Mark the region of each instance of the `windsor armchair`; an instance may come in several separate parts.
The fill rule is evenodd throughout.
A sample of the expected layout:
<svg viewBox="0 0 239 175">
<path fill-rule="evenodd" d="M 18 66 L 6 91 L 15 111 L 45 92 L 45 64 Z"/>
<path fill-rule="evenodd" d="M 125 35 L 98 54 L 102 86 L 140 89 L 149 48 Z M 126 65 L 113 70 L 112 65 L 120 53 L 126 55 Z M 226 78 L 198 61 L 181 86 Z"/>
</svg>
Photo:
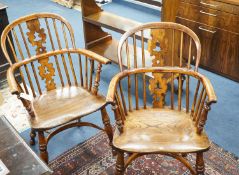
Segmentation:
<svg viewBox="0 0 239 175">
<path fill-rule="evenodd" d="M 108 64 L 109 60 L 89 51 L 81 49 L 76 49 L 73 30 L 69 23 L 63 18 L 55 14 L 43 13 L 35 14 L 20 18 L 6 27 L 1 38 L 1 43 L 4 54 L 11 65 L 8 74 L 8 81 L 11 88 L 11 92 L 16 95 L 20 99 L 30 115 L 30 123 L 32 130 L 30 143 L 35 145 L 35 139 L 36 133 L 38 133 L 40 154 L 42 159 L 48 162 L 47 144 L 52 137 L 63 130 L 76 126 L 89 126 L 103 130 L 108 134 L 110 142 L 112 141 L 112 130 L 109 124 L 109 118 L 106 111 L 104 96 L 98 95 L 98 88 L 100 80 L 100 75 L 102 64 Z M 85 122 L 81 122 L 80 118 L 97 111 L 101 111 L 102 118 L 105 128 L 103 129 L 93 124 Z M 10 46 L 16 63 L 12 64 L 9 54 L 6 49 L 7 44 Z M 98 62 L 97 72 L 93 73 L 93 61 Z M 45 138 L 46 131 L 51 133 Z M 10 33 L 13 37 L 13 43 L 10 39 Z M 16 74 L 20 74 L 17 80 Z M 80 56 L 82 55 L 86 58 L 84 59 Z M 53 132 L 51 128 L 56 128 Z M 14 52 L 14 45 L 16 46 Z"/>
<path fill-rule="evenodd" d="M 11 66 L 13 64 L 12 59 L 16 62 L 23 60 L 32 56 L 37 55 L 44 53 L 48 51 L 57 50 L 64 48 L 76 48 L 73 30 L 69 22 L 62 17 L 56 14 L 48 13 L 36 13 L 38 14 L 33 14 L 19 18 L 8 25 L 4 30 L 2 34 L 1 41 L 1 45 L 4 55 Z M 30 144 L 33 145 L 35 144 L 35 140 L 36 134 L 32 128 L 30 135 Z M 22 82 L 25 89 L 27 85 L 23 78 Z M 35 71 L 35 65 L 31 64 L 31 68 Z M 25 71 L 29 73 L 29 69 L 27 66 Z M 19 76 L 23 77 L 22 70 Z M 64 41 L 60 40 L 64 37 Z M 7 45 L 10 49 L 6 49 Z M 13 55 L 14 58 L 9 58 Z M 36 82 L 38 87 L 39 82 Z M 57 68 L 59 72 L 59 65 Z M 36 77 L 36 73 L 34 72 L 34 73 Z"/>
<path fill-rule="evenodd" d="M 192 174 L 204 174 L 204 169 L 203 152 L 207 151 L 210 147 L 210 143 L 204 129 L 211 104 L 216 102 L 217 99 L 210 81 L 204 76 L 195 71 L 177 67 L 152 67 L 150 68 L 141 68 L 126 70 L 118 74 L 111 80 L 107 96 L 107 103 L 112 104 L 112 108 L 114 112 L 116 123 L 116 128 L 113 139 L 113 146 L 117 153 L 116 170 L 115 174 L 119 175 L 123 174 L 129 164 L 138 157 L 148 154 L 160 154 L 173 157 L 183 163 L 189 169 Z M 178 83 L 174 79 L 175 75 L 179 76 L 179 84 L 183 75 L 186 77 L 186 95 L 182 95 L 182 86 L 180 86 L 177 94 L 173 91 L 174 84 Z M 165 74 L 170 74 L 171 78 L 171 91 L 166 85 L 166 89 L 162 88 L 161 83 L 158 79 Z M 189 163 L 185 157 L 189 153 L 196 153 L 196 169 Z M 163 103 L 157 103 L 157 98 L 164 99 L 163 91 L 170 99 L 167 104 Z M 135 80 L 134 90 L 131 89 L 130 78 Z M 126 82 L 128 89 L 124 91 L 123 86 Z M 149 94 L 146 88 L 148 82 L 150 92 Z M 150 98 L 152 101 L 152 105 L 147 102 Z M 124 153 L 128 153 L 128 157 L 124 158 Z M 138 92 L 142 86 L 143 93 Z M 147 73 L 149 78 L 144 78 Z M 140 100 L 139 95 L 144 99 Z M 137 79 L 142 79 L 142 81 L 137 81 Z"/>
</svg>

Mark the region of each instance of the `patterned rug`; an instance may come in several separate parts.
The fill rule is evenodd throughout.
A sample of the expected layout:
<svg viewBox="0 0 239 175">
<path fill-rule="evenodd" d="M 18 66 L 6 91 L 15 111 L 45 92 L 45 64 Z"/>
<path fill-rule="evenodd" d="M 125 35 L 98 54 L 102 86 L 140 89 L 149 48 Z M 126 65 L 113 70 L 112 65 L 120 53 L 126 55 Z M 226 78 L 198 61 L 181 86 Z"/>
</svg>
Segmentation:
<svg viewBox="0 0 239 175">
<path fill-rule="evenodd" d="M 0 111 L 0 115 L 4 115 L 8 120 L 16 129 L 18 132 L 22 132 L 29 128 L 30 128 L 28 118 L 28 114 L 26 110 L 19 99 L 18 100 L 16 95 L 12 95 L 6 81 L 2 82 L 0 82 L 0 91 L 1 97 Z"/>
<path fill-rule="evenodd" d="M 95 136 L 83 143 L 78 145 L 50 162 L 49 166 L 54 170 L 54 175 L 60 175 L 64 174 L 71 175 L 110 175 L 114 173 L 115 160 L 112 156 L 111 151 L 108 144 L 107 136 L 101 132 Z M 136 159 L 127 169 L 126 174 L 131 175 L 145 175 L 143 174 L 152 175 L 186 175 L 190 174 L 188 170 L 179 162 L 171 158 L 166 156 L 156 155 L 149 155 Z M 218 146 L 212 143 L 211 149 L 205 155 L 205 161 L 206 175 L 239 175 L 239 161 L 236 157 L 225 151 Z M 189 155 L 188 158 L 191 162 L 195 162 L 195 155 Z"/>
</svg>

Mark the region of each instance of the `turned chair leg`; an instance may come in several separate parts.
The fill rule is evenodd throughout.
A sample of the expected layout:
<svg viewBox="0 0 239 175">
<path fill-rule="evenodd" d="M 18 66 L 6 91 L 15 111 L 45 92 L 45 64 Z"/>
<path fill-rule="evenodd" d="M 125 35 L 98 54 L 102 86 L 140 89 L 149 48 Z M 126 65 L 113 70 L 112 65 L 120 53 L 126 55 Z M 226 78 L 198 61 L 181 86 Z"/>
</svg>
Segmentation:
<svg viewBox="0 0 239 175">
<path fill-rule="evenodd" d="M 31 129 L 30 136 L 30 145 L 35 145 L 35 143 L 36 131 L 33 129 Z"/>
<path fill-rule="evenodd" d="M 48 165 L 48 156 L 47 147 L 46 138 L 44 136 L 44 132 L 42 131 L 38 131 L 39 143 L 40 156 L 42 160 L 44 160 Z"/>
<path fill-rule="evenodd" d="M 204 175 L 205 168 L 204 163 L 203 156 L 203 152 L 199 152 L 201 153 L 197 153 L 196 158 L 196 169 L 197 175 Z"/>
<path fill-rule="evenodd" d="M 124 173 L 124 152 L 118 151 L 117 154 L 116 166 L 115 171 L 115 175 L 123 175 Z"/>
<path fill-rule="evenodd" d="M 110 119 L 105 108 L 104 108 L 102 109 L 101 110 L 102 119 L 105 129 L 106 133 L 108 136 L 109 140 L 109 144 L 112 146 L 113 135 L 113 131 L 112 127 L 110 123 Z"/>
<path fill-rule="evenodd" d="M 109 140 L 109 144 L 112 148 L 112 152 L 113 156 L 116 156 L 117 153 L 116 152 L 112 145 L 113 137 L 113 131 L 112 127 L 110 123 L 110 119 L 105 108 L 104 108 L 102 109 L 101 110 L 102 119 L 105 129 L 105 131 L 108 136 Z"/>
</svg>

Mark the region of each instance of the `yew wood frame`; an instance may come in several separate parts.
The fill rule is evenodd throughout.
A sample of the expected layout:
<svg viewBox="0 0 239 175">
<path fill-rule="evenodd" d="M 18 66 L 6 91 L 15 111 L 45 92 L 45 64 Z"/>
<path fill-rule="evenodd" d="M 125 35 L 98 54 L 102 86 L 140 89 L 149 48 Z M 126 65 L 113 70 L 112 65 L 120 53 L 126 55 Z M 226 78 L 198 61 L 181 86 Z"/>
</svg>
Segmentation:
<svg viewBox="0 0 239 175">
<path fill-rule="evenodd" d="M 58 72 L 58 75 L 61 80 L 61 86 L 64 87 L 73 85 L 80 88 L 88 90 L 92 96 L 98 96 L 98 89 L 100 81 L 100 77 L 101 69 L 103 64 L 110 64 L 109 60 L 90 51 L 83 49 L 76 49 L 74 34 L 73 30 L 69 22 L 59 15 L 51 13 L 38 13 L 19 18 L 10 24 L 4 29 L 1 39 L 1 45 L 6 58 L 11 66 L 8 71 L 7 76 L 9 85 L 12 94 L 16 94 L 19 100 L 20 99 L 30 115 L 30 120 L 35 118 L 35 114 L 32 108 L 32 100 L 38 96 L 37 91 L 40 95 L 45 93 L 41 85 L 39 76 L 46 80 L 46 93 L 59 88 L 56 84 L 47 86 L 47 81 L 52 83 L 55 72 Z M 58 124 L 53 127 L 32 127 L 30 144 L 34 145 L 35 143 L 36 132 L 38 133 L 40 154 L 41 158 L 46 162 L 48 162 L 47 144 L 52 137 L 58 133 L 66 129 L 77 126 L 88 126 L 103 130 L 107 132 L 111 145 L 112 137 L 112 130 L 107 112 L 105 108 L 105 103 L 100 108 L 92 109 L 89 113 L 85 113 L 84 116 L 74 116 L 75 121 L 67 119 L 62 123 Z M 104 129 L 91 123 L 85 122 L 81 122 L 80 118 L 92 113 L 96 111 L 101 111 L 102 119 L 105 126 Z M 71 54 L 78 55 L 80 75 L 80 79 L 78 82 L 76 73 L 73 66 Z M 39 67 L 38 66 L 39 72 L 36 68 L 34 62 L 43 63 L 42 68 L 50 70 L 51 75 L 41 76 Z M 15 65 L 11 60 L 9 54 L 6 48 L 7 41 L 9 44 L 15 60 Z M 20 55 L 18 57 L 15 51 L 13 44 L 9 38 L 9 36 L 12 32 L 16 45 L 16 49 Z M 93 79 L 94 74 L 93 65 L 94 60 L 99 63 L 95 75 L 95 82 Z M 59 30 L 62 30 L 63 41 L 61 42 L 59 33 L 57 27 L 57 21 L 60 25 Z M 41 39 L 40 41 L 36 41 L 34 36 L 31 35 L 37 30 L 38 35 Z M 47 61 L 50 57 L 54 57 L 55 68 Z M 65 69 L 59 67 L 58 56 L 61 57 Z M 22 26 L 25 22 L 29 30 L 26 36 Z M 46 137 L 44 135 L 45 132 L 53 128 L 57 128 Z M 29 42 L 36 49 L 36 53 L 31 53 Z M 50 47 L 45 47 L 47 35 L 49 38 Z M 66 66 L 65 59 L 67 57 L 71 68 Z M 84 73 L 82 63 L 85 60 L 86 68 Z M 19 28 L 19 38 L 16 33 L 16 28 Z M 71 80 L 68 71 L 72 73 L 73 77 Z M 22 48 L 26 47 L 26 52 L 25 56 Z M 31 86 L 27 88 L 27 80 Z M 42 27 L 40 20 L 45 23 Z M 26 71 L 26 77 L 24 74 L 22 70 Z M 63 49 L 64 41 L 66 49 Z M 88 68 L 88 62 L 90 62 L 90 68 Z M 20 72 L 20 77 L 16 78 L 16 77 Z M 64 81 L 64 76 L 66 77 L 67 81 Z M 81 58 L 81 55 L 85 57 L 86 59 Z M 19 42 L 21 38 L 23 42 Z M 33 71 L 33 75 L 29 73 Z M 29 32 L 32 32 L 30 37 Z M 66 73 L 63 75 L 62 71 Z M 74 47 L 71 50 L 70 47 Z M 47 51 L 52 51 L 48 53 Z"/>
<path fill-rule="evenodd" d="M 197 134 L 201 135 L 204 130 L 204 126 L 206 123 L 208 113 L 211 108 L 211 103 L 216 103 L 217 99 L 213 88 L 209 80 L 204 76 L 197 72 L 185 68 L 173 67 L 152 67 L 150 68 L 139 68 L 130 70 L 126 70 L 118 74 L 111 80 L 106 100 L 108 104 L 111 104 L 114 112 L 117 128 L 116 132 L 120 134 L 124 133 L 124 122 L 127 118 L 127 113 L 131 111 L 136 110 L 142 109 L 147 110 L 148 107 L 145 104 L 142 108 L 137 106 L 133 110 L 132 107 L 127 109 L 125 105 L 125 98 L 120 91 L 121 91 L 121 80 L 130 76 L 136 76 L 140 74 L 155 73 L 170 73 L 173 77 L 173 74 L 185 75 L 187 77 L 193 77 L 197 79 L 199 84 L 201 83 L 205 91 L 205 95 L 202 100 L 202 95 L 197 98 L 198 94 L 198 87 L 196 88 L 194 98 L 199 100 L 198 105 L 193 102 L 191 111 L 186 103 L 186 109 L 181 109 L 181 97 L 178 98 L 178 109 L 175 109 L 171 102 L 170 110 L 184 111 L 187 113 L 191 113 L 192 119 L 195 123 L 197 130 Z M 185 157 L 185 152 L 181 153 L 169 152 L 150 152 L 150 150 L 144 153 L 140 153 L 128 151 L 123 150 L 119 148 L 114 148 L 117 152 L 116 173 L 114 174 L 120 175 L 124 174 L 125 170 L 130 163 L 137 158 L 143 155 L 156 153 L 173 157 L 181 162 L 189 169 L 192 174 L 204 174 L 204 167 L 203 152 L 208 151 L 209 147 L 203 150 L 197 151 L 187 152 L 190 153 L 196 153 L 197 156 L 196 161 L 196 169 L 189 163 Z M 198 111 L 200 111 L 195 119 L 194 111 Z M 129 154 L 129 157 L 125 159 L 124 154 L 125 152 Z M 188 94 L 189 88 L 187 87 L 186 97 L 188 99 Z M 180 87 L 178 94 L 180 96 L 182 95 Z M 171 97 L 174 96 L 174 92 L 171 90 Z M 172 86 L 174 85 L 172 80 L 171 85 Z M 172 97 L 171 100 L 175 100 Z M 186 84 L 189 86 L 189 83 Z M 114 147 L 114 141 L 113 144 Z"/>
</svg>

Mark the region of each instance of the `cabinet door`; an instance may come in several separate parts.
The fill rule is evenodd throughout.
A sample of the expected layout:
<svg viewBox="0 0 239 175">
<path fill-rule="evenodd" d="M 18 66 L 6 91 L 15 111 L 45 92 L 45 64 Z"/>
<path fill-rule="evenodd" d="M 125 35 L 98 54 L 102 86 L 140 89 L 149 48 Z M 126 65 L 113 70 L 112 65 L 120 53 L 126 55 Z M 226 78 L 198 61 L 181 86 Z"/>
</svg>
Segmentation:
<svg viewBox="0 0 239 175">
<path fill-rule="evenodd" d="M 222 31 L 224 32 L 219 32 L 217 40 L 215 41 L 215 45 L 218 45 L 218 43 L 220 43 L 219 46 L 217 47 L 215 47 L 215 52 L 213 56 L 220 58 L 222 60 L 222 73 L 227 75 L 233 79 L 239 81 L 239 35 L 234 33 L 228 32 L 226 32 Z"/>
<path fill-rule="evenodd" d="M 200 65 L 204 67 L 213 69 L 214 70 L 221 69 L 218 67 L 221 67 L 221 62 L 220 60 L 215 58 L 216 57 L 211 57 L 211 53 L 212 53 L 214 48 L 213 47 L 214 43 L 213 38 L 215 38 L 215 33 L 210 32 L 198 29 L 201 28 L 202 28 L 200 24 L 195 22 L 191 21 L 178 17 L 177 18 L 177 22 L 186 26 L 193 30 L 198 36 L 200 40 L 202 47 L 202 53 L 200 61 Z M 191 56 L 195 57 L 196 54 L 194 49 Z M 189 43 L 185 43 L 186 45 Z M 207 30 L 209 30 L 208 28 Z"/>
<path fill-rule="evenodd" d="M 239 81 L 239 35 L 220 29 L 207 26 L 202 24 L 187 20 L 183 18 L 177 17 L 177 22 L 186 26 L 192 29 L 198 36 L 200 40 L 202 47 L 202 54 L 200 62 L 200 65 L 210 70 L 226 76 Z M 195 54 L 195 51 L 192 53 Z"/>
<path fill-rule="evenodd" d="M 6 72 L 9 66 L 8 62 L 5 57 L 2 51 L 1 46 L 0 47 L 0 81 L 6 77 Z M 2 32 L 4 29 L 9 23 L 6 9 L 2 8 L 4 9 L 0 9 L 0 37 L 2 33 Z M 10 58 L 14 64 L 14 61 L 15 63 L 13 56 L 13 54 L 7 41 L 7 48 Z M 12 38 L 10 34 L 9 37 L 10 35 L 10 39 Z"/>
</svg>

